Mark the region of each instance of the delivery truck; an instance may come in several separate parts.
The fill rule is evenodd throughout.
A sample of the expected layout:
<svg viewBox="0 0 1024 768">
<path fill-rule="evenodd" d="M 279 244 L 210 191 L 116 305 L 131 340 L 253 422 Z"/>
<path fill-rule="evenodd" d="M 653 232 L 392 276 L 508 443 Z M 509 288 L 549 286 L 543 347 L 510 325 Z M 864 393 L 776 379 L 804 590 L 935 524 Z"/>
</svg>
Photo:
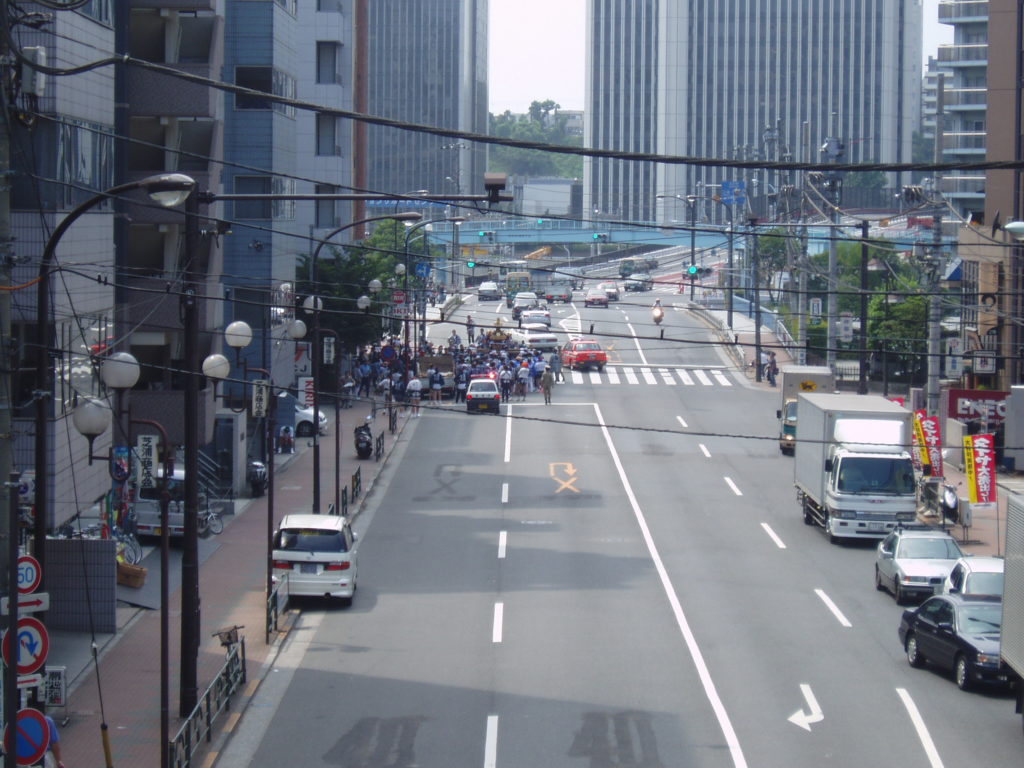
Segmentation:
<svg viewBox="0 0 1024 768">
<path fill-rule="evenodd" d="M 781 368 L 779 377 L 781 398 L 781 403 L 776 415 L 779 422 L 779 449 L 784 454 L 794 455 L 797 428 L 797 398 L 800 393 L 832 392 L 834 388 L 834 378 L 831 368 L 824 366 L 812 366 L 788 365 Z"/>
<path fill-rule="evenodd" d="M 1000 653 L 1003 661 L 1013 672 L 1017 679 L 1016 692 L 1016 712 L 1024 715 L 1024 658 L 1024 497 L 1010 493 L 1007 498 L 1007 509 L 1002 614 Z"/>
<path fill-rule="evenodd" d="M 845 539 L 883 538 L 899 523 L 910 523 L 916 519 L 917 497 L 915 475 L 910 451 L 912 412 L 881 396 L 842 394 L 812 393 L 798 395 L 799 438 L 796 442 L 794 475 L 798 499 L 806 525 L 821 525 L 833 544 Z"/>
</svg>

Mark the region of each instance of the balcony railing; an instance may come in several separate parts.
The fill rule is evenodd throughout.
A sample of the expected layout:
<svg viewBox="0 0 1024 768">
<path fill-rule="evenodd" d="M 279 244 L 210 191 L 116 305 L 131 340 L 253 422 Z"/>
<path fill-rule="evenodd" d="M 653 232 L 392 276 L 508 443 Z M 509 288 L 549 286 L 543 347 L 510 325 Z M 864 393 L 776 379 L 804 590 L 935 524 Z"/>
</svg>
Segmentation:
<svg viewBox="0 0 1024 768">
<path fill-rule="evenodd" d="M 984 195 L 986 178 L 982 175 L 978 176 L 945 176 L 940 179 L 940 189 L 944 194 L 961 196 L 964 195 Z"/>
<path fill-rule="evenodd" d="M 984 150 L 986 147 L 986 132 L 962 132 L 958 133 L 944 133 L 942 145 L 944 151 L 977 150 Z"/>
<path fill-rule="evenodd" d="M 979 88 L 972 88 L 968 89 L 953 89 L 945 91 L 944 96 L 944 104 L 947 108 L 962 107 L 975 107 L 981 109 L 987 108 L 987 89 Z"/>
<path fill-rule="evenodd" d="M 939 47 L 938 54 L 938 62 L 948 65 L 967 64 L 987 64 L 987 58 L 988 43 L 984 44 L 958 45 L 944 45 Z"/>
<path fill-rule="evenodd" d="M 942 0 L 939 4 L 939 22 L 974 19 L 983 20 L 988 19 L 988 9 L 989 3 L 985 0 Z"/>
</svg>

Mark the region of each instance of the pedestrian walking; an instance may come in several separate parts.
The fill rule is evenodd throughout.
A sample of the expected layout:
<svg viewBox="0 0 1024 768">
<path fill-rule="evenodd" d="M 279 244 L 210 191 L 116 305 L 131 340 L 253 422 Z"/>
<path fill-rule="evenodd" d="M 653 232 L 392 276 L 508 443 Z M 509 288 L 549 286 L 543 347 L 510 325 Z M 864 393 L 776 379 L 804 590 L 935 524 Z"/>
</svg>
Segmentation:
<svg viewBox="0 0 1024 768">
<path fill-rule="evenodd" d="M 422 391 L 422 383 L 418 377 L 413 376 L 406 385 L 406 393 L 412 409 L 412 417 L 420 417 L 420 403 Z"/>
<path fill-rule="evenodd" d="M 549 368 L 552 370 L 556 383 L 564 382 L 564 378 L 562 372 L 562 365 L 559 353 L 556 349 L 550 356 L 549 361 Z"/>
<path fill-rule="evenodd" d="M 530 371 L 528 363 L 524 361 L 518 370 L 516 376 L 516 392 L 520 400 L 525 400 L 530 376 Z"/>
<path fill-rule="evenodd" d="M 550 368 L 546 368 L 541 377 L 540 382 L 544 395 L 544 401 L 547 406 L 551 404 L 553 388 L 555 383 L 553 374 Z"/>
<path fill-rule="evenodd" d="M 776 379 L 778 372 L 778 367 L 775 352 L 770 352 L 768 362 L 766 368 L 768 382 L 772 387 L 776 387 Z"/>
<path fill-rule="evenodd" d="M 466 325 L 467 339 L 469 344 L 472 344 L 474 341 L 474 336 L 475 324 L 473 320 L 471 315 L 467 315 Z"/>
<path fill-rule="evenodd" d="M 49 744 L 43 765 L 47 768 L 65 768 L 62 757 L 59 732 L 55 722 L 52 717 L 48 715 L 43 715 L 49 732 Z"/>
<path fill-rule="evenodd" d="M 463 365 L 457 373 L 455 378 L 456 390 L 455 402 L 460 403 L 465 402 L 466 392 L 468 387 L 469 375 L 467 368 Z"/>
<path fill-rule="evenodd" d="M 499 373 L 499 380 L 501 388 L 502 399 L 506 402 L 510 401 L 514 379 L 514 374 L 509 364 L 504 364 Z"/>
<path fill-rule="evenodd" d="M 439 403 L 441 400 L 441 395 L 444 381 L 444 377 L 440 370 L 436 368 L 431 368 L 428 379 L 430 388 L 430 401 Z"/>
</svg>

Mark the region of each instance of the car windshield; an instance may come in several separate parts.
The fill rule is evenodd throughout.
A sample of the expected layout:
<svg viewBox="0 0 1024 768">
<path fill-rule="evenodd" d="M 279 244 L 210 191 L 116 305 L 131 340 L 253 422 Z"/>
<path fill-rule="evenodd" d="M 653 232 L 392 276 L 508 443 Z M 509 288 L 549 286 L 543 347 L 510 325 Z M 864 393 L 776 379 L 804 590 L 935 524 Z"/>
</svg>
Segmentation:
<svg viewBox="0 0 1024 768">
<path fill-rule="evenodd" d="M 947 538 L 905 538 L 900 542 L 896 557 L 900 559 L 956 559 L 962 556 L 962 552 L 954 540 Z"/>
<path fill-rule="evenodd" d="M 915 492 L 913 465 L 909 458 L 905 459 L 885 457 L 874 458 L 857 456 L 844 458 L 839 469 L 838 491 L 850 493 L 885 494 L 909 494 Z"/>
<path fill-rule="evenodd" d="M 184 501 L 184 484 L 183 480 L 172 479 L 168 484 L 169 500 L 172 502 L 180 502 Z M 139 498 L 148 501 L 160 501 L 162 494 L 161 484 L 161 479 L 156 479 L 157 485 L 153 487 L 143 488 L 139 489 Z"/>
<path fill-rule="evenodd" d="M 998 633 L 1001 628 L 1001 604 L 985 604 L 983 605 L 968 605 L 961 608 L 958 613 L 959 629 L 964 635 Z"/>
<path fill-rule="evenodd" d="M 1003 595 L 1004 574 L 997 572 L 977 572 L 969 575 L 963 592 L 969 594 L 994 595 Z"/>
<path fill-rule="evenodd" d="M 595 351 L 601 349 L 597 343 L 580 343 L 576 345 L 576 350 L 581 351 Z"/>
<path fill-rule="evenodd" d="M 788 421 L 796 420 L 797 416 L 797 401 L 793 400 L 786 403 L 784 414 L 784 419 Z"/>
<path fill-rule="evenodd" d="M 482 381 L 475 381 L 470 383 L 470 392 L 474 394 L 479 394 L 492 393 L 497 391 L 497 386 L 492 380 L 484 380 Z"/>
<path fill-rule="evenodd" d="M 342 532 L 328 529 L 289 528 L 280 530 L 275 537 L 274 548 L 278 550 L 302 552 L 324 552 L 339 553 L 347 551 L 345 538 Z"/>
</svg>

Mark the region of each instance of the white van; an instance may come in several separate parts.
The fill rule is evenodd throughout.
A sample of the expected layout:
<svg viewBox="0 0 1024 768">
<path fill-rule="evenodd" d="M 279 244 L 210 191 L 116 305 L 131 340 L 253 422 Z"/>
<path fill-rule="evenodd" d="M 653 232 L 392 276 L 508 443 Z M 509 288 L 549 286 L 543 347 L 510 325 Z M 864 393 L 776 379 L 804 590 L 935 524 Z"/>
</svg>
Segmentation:
<svg viewBox="0 0 1024 768">
<path fill-rule="evenodd" d="M 501 299 L 502 295 L 500 288 L 496 282 L 484 282 L 479 285 L 477 293 L 479 301 L 492 300 L 497 301 Z"/>
</svg>

